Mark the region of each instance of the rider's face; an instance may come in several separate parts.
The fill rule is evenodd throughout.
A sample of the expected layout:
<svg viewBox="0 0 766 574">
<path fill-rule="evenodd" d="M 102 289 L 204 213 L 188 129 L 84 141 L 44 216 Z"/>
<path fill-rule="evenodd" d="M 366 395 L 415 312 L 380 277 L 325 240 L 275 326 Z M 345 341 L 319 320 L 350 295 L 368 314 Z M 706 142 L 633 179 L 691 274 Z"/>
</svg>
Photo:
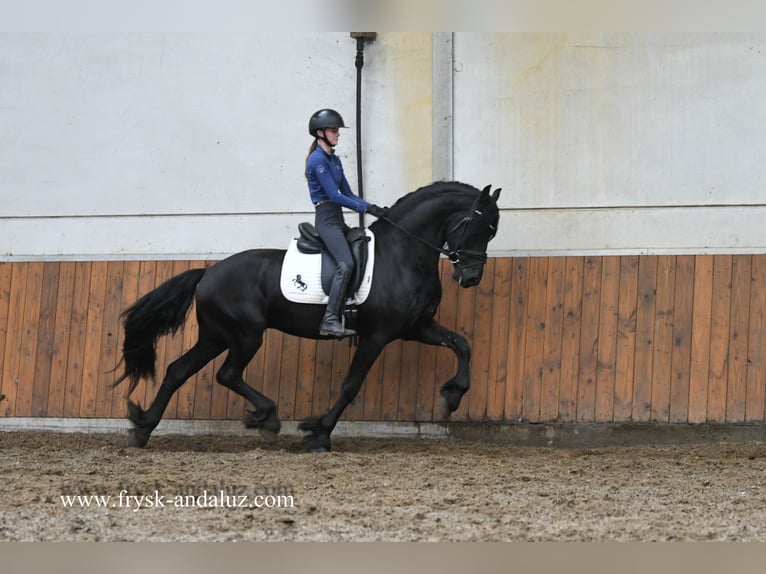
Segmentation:
<svg viewBox="0 0 766 574">
<path fill-rule="evenodd" d="M 325 136 L 332 146 L 337 145 L 339 138 L 339 128 L 328 128 L 324 130 Z"/>
</svg>

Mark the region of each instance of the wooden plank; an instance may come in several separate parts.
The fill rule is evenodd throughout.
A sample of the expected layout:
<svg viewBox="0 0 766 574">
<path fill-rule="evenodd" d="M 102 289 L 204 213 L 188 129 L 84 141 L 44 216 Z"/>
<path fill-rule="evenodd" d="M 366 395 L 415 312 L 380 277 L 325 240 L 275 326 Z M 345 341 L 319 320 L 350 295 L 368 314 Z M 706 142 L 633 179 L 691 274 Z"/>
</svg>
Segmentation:
<svg viewBox="0 0 766 574">
<path fill-rule="evenodd" d="M 34 385 L 38 335 L 40 317 L 44 263 L 39 261 L 29 263 L 26 285 L 26 290 L 23 325 L 20 333 L 21 343 L 18 371 L 18 392 L 16 400 L 15 416 L 32 416 L 32 400 Z"/>
<path fill-rule="evenodd" d="M 472 338 L 468 340 L 471 347 L 471 387 L 469 392 L 463 400 L 468 400 L 468 418 L 473 421 L 482 421 L 486 419 L 489 388 L 490 359 L 492 343 L 493 292 L 495 268 L 495 260 L 491 257 L 486 263 L 482 280 L 475 290 L 475 300 L 473 312 Z"/>
<path fill-rule="evenodd" d="M 4 398 L 0 404 L 3 416 L 17 416 L 16 402 L 19 392 L 21 363 L 20 359 L 23 336 L 25 303 L 27 292 L 27 279 L 29 263 L 23 262 L 13 266 L 8 299 L 7 331 L 2 370 L 2 387 L 0 391 Z"/>
<path fill-rule="evenodd" d="M 120 314 L 137 300 L 141 273 L 141 261 L 124 261 L 122 275 L 121 290 L 119 296 L 119 301 L 116 315 L 112 316 L 105 320 L 105 327 L 112 332 L 116 340 L 116 354 L 114 358 L 117 368 L 106 377 L 107 385 L 111 386 L 118 377 L 122 375 L 124 366 L 121 362 L 125 335 Z M 125 398 L 128 383 L 124 382 L 119 387 L 111 389 L 111 417 L 118 418 L 123 418 L 127 416 L 127 402 Z"/>
<path fill-rule="evenodd" d="M 492 324 L 488 379 L 487 411 L 486 418 L 493 421 L 501 421 L 504 415 L 505 393 L 508 384 L 507 343 L 509 335 L 509 322 L 510 300 L 513 295 L 512 290 L 511 276 L 512 260 L 506 258 L 495 260 L 493 288 L 493 298 L 491 310 Z"/>
<path fill-rule="evenodd" d="M 284 335 L 281 356 L 280 381 L 279 394 L 275 399 L 277 403 L 279 416 L 287 420 L 295 420 L 296 392 L 298 373 L 298 362 L 300 350 L 300 339 L 294 336 L 288 335 Z"/>
<path fill-rule="evenodd" d="M 603 257 L 602 266 L 600 308 L 598 334 L 596 388 L 594 420 L 598 422 L 612 422 L 614 415 L 614 398 L 617 354 L 619 297 L 621 257 Z"/>
<path fill-rule="evenodd" d="M 419 383 L 418 372 L 419 355 L 422 345 L 418 343 L 409 341 L 402 344 L 402 358 L 400 366 L 399 379 L 399 390 L 396 420 L 403 421 L 415 420 L 415 411 L 417 399 L 418 381 Z"/>
<path fill-rule="evenodd" d="M 675 291 L 675 278 L 676 260 L 675 256 L 659 256 L 657 268 L 657 285 L 656 306 L 654 328 L 654 349 L 651 398 L 652 402 L 651 413 L 651 421 L 669 423 L 671 394 L 673 335 Z"/>
<path fill-rule="evenodd" d="M 566 267 L 566 260 L 562 257 L 549 258 L 545 316 L 544 349 L 543 353 L 541 389 L 540 420 L 545 421 L 556 421 L 559 416 L 559 394 L 561 382 L 561 371 L 563 324 L 564 290 Z"/>
<path fill-rule="evenodd" d="M 672 374 L 671 387 L 670 410 L 669 416 L 672 423 L 681 423 L 688 422 L 688 412 L 690 381 L 693 308 L 695 265 L 696 261 L 694 256 L 677 256 L 676 261 L 676 275 L 674 301 L 673 326 Z"/>
<path fill-rule="evenodd" d="M 64 417 L 80 417 L 80 408 L 86 339 L 88 308 L 91 278 L 91 262 L 84 261 L 75 263 L 75 274 L 72 309 L 70 325 L 68 362 L 64 408 Z"/>
<path fill-rule="evenodd" d="M 577 421 L 593 421 L 595 416 L 595 403 L 598 355 L 597 350 L 598 346 L 600 315 L 603 257 L 587 256 L 584 261 L 583 282 L 582 313 L 581 326 L 577 405 Z"/>
<path fill-rule="evenodd" d="M 566 278 L 564 288 L 564 319 L 562 329 L 562 353 L 561 380 L 559 398 L 559 418 L 566 423 L 576 420 L 577 406 L 577 393 L 579 373 L 579 365 L 583 284 L 583 275 L 584 257 L 566 257 Z"/>
<path fill-rule="evenodd" d="M 85 349 L 84 349 L 79 412 L 79 417 L 92 417 L 97 416 L 96 408 L 97 390 L 100 383 L 99 360 L 101 352 L 101 335 L 103 327 L 104 304 L 106 295 L 108 262 L 104 261 L 94 261 L 91 266 L 91 277 L 85 331 Z"/>
<path fill-rule="evenodd" d="M 299 351 L 294 415 L 296 420 L 303 420 L 311 415 L 311 410 L 314 376 L 314 367 L 316 360 L 316 341 L 311 339 L 301 339 L 299 345 Z"/>
<path fill-rule="evenodd" d="M 112 377 L 108 374 L 118 365 L 120 354 L 119 343 L 119 315 L 121 308 L 121 301 L 125 263 L 121 261 L 111 261 L 107 263 L 106 288 L 104 302 L 100 346 L 101 350 L 96 375 L 96 394 L 95 417 L 110 417 L 112 411 L 113 395 L 120 392 L 110 388 Z"/>
<path fill-rule="evenodd" d="M 55 324 L 59 282 L 60 266 L 59 262 L 48 262 L 43 265 L 43 275 L 41 301 L 37 334 L 37 350 L 35 358 L 35 367 L 31 400 L 31 416 L 39 417 L 48 415 L 48 402 L 51 385 L 52 358 L 54 349 Z"/>
<path fill-rule="evenodd" d="M 50 386 L 46 416 L 55 417 L 63 417 L 64 411 L 67 371 L 69 366 L 70 327 L 71 325 L 76 266 L 74 262 L 61 262 L 59 268 L 59 280 L 55 310 L 55 323 L 52 344 Z"/>
<path fill-rule="evenodd" d="M 728 347 L 729 348 L 728 381 L 726 403 L 726 422 L 733 423 L 741 423 L 745 421 L 746 394 L 747 388 L 747 359 L 750 312 L 751 255 L 738 255 L 733 257 L 732 270 L 731 309 L 730 330 Z"/>
<path fill-rule="evenodd" d="M 709 367 L 706 421 L 717 423 L 724 422 L 726 415 L 726 399 L 727 393 L 731 309 L 732 255 L 715 255 L 714 260 L 713 272 L 711 326 L 709 353 Z"/>
<path fill-rule="evenodd" d="M 167 369 L 171 364 L 182 356 L 185 351 L 184 346 L 184 330 L 182 327 L 178 332 L 164 337 L 165 349 L 165 355 L 162 369 L 158 374 L 158 384 L 164 381 Z M 173 394 L 169 402 L 165 411 L 164 418 L 173 419 L 178 418 L 178 408 L 181 391 L 179 390 Z M 170 278 L 174 277 L 188 270 L 190 266 L 190 261 L 171 261 Z"/>
<path fill-rule="evenodd" d="M 545 257 L 538 257 L 530 259 L 529 270 L 529 292 L 526 324 L 527 328 L 526 334 L 523 383 L 523 400 L 522 415 L 525 420 L 531 422 L 539 422 L 541 418 L 541 393 L 544 346 L 546 327 L 546 307 L 548 272 L 549 259 Z"/>
<path fill-rule="evenodd" d="M 388 421 L 392 421 L 396 420 L 398 411 L 399 395 L 399 382 L 403 344 L 401 340 L 397 340 L 392 342 L 386 347 L 383 359 L 383 383 L 381 401 L 381 420 Z"/>
<path fill-rule="evenodd" d="M 651 419 L 652 383 L 654 352 L 654 330 L 656 315 L 657 267 L 657 256 L 643 256 L 639 260 L 636 324 L 635 355 L 632 408 L 631 420 L 638 422 L 647 422 Z"/>
<path fill-rule="evenodd" d="M 708 255 L 696 256 L 696 268 L 694 286 L 694 305 L 693 309 L 691 362 L 689 404 L 689 423 L 695 423 L 706 422 L 707 416 L 708 382 L 709 374 L 713 276 L 714 256 Z"/>
<path fill-rule="evenodd" d="M 620 275 L 620 289 L 618 311 L 618 324 L 615 373 L 614 415 L 614 422 L 622 422 L 631 420 L 634 381 L 636 328 L 639 260 L 639 256 L 623 256 L 621 260 Z"/>
<path fill-rule="evenodd" d="M 759 254 L 752 257 L 752 272 L 750 314 L 751 319 L 749 336 L 748 355 L 748 364 L 745 412 L 745 422 L 764 422 L 764 402 L 766 398 L 766 351 L 764 347 L 766 343 L 766 255 Z"/>
<path fill-rule="evenodd" d="M 10 306 L 12 275 L 14 266 L 10 263 L 0 261 L 0 355 L 3 359 L 3 363 L 0 367 L 0 414 L 4 415 L 9 406 L 9 401 L 7 396 L 3 392 L 3 386 L 9 384 L 7 380 L 3 378 L 4 372 L 6 344 L 13 340 L 13 333 L 9 333 L 9 326 L 8 321 Z"/>
</svg>

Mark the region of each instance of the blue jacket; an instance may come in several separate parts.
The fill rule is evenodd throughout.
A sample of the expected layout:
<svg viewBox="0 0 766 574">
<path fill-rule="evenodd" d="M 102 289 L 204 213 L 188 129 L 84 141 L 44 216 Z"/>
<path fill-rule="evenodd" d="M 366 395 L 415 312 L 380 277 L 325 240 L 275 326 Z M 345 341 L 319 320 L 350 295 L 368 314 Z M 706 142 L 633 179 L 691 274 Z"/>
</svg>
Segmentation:
<svg viewBox="0 0 766 574">
<path fill-rule="evenodd" d="M 329 155 L 319 146 L 309 156 L 306 167 L 306 176 L 312 203 L 317 203 L 324 200 L 329 200 L 342 206 L 360 213 L 364 213 L 370 204 L 357 196 L 352 191 L 344 173 L 341 161 L 334 153 Z"/>
</svg>

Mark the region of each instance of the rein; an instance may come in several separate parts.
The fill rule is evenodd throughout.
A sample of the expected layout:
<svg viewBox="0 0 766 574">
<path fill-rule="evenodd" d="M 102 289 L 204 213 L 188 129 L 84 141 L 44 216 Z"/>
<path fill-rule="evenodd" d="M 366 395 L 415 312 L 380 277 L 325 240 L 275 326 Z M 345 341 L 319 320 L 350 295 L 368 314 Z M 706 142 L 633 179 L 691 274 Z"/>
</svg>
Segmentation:
<svg viewBox="0 0 766 574">
<path fill-rule="evenodd" d="M 454 265 L 458 264 L 463 256 L 479 260 L 476 262 L 466 267 L 483 264 L 487 259 L 487 253 L 474 250 L 464 250 L 460 249 L 448 250 L 443 247 L 434 245 L 390 219 L 385 215 L 380 218 L 384 220 L 405 234 L 431 249 L 445 255 Z M 448 235 L 456 230 L 463 225 L 467 225 L 471 220 L 475 212 L 480 214 L 479 210 L 473 209 L 470 214 L 462 218 L 448 233 Z"/>
</svg>

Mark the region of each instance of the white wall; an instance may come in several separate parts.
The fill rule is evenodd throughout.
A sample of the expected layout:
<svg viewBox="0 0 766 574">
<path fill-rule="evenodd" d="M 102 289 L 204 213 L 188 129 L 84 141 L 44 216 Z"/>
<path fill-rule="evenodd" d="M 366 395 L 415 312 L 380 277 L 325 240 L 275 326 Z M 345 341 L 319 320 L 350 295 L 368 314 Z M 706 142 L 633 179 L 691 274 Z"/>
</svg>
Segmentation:
<svg viewBox="0 0 766 574">
<path fill-rule="evenodd" d="M 683 252 L 764 250 L 766 237 L 758 223 L 766 216 L 766 45 L 766 35 L 738 34 L 467 34 L 455 36 L 455 176 L 500 185 L 507 189 L 502 199 L 506 209 L 498 239 L 507 253 L 564 252 Z"/>
<path fill-rule="evenodd" d="M 489 183 L 503 187 L 500 233 L 491 246 L 493 255 L 560 253 L 760 252 L 766 250 L 766 237 L 760 230 L 766 211 L 766 35 L 532 34 L 456 33 L 451 43 L 440 33 L 433 46 L 431 33 L 381 33 L 365 50 L 363 118 L 365 197 L 387 205 L 449 166 L 456 178 L 480 187 Z M 306 131 L 308 116 L 320 106 L 340 109 L 349 125 L 355 124 L 355 41 L 346 33 L 264 33 L 252 35 L 198 34 L 0 34 L 0 258 L 218 257 L 250 247 L 284 247 L 300 221 L 313 218 L 301 169 L 310 140 Z M 356 189 L 356 141 L 354 128 L 344 131 L 339 148 L 351 185 Z M 451 102 L 452 116 L 444 123 L 444 101 Z M 450 57 L 454 46 L 454 64 L 444 66 L 445 49 Z"/>
<path fill-rule="evenodd" d="M 355 70 L 356 42 L 348 33 L 291 34 L 262 32 L 256 35 L 150 34 L 83 35 L 0 34 L 0 194 L 0 257 L 17 258 L 48 256 L 79 257 L 213 257 L 252 247 L 285 247 L 300 221 L 314 217 L 302 172 L 310 138 L 307 132 L 308 116 L 322 106 L 341 110 L 348 125 L 337 148 L 356 191 Z M 366 47 L 369 63 L 365 70 L 364 137 L 377 143 L 364 149 L 367 198 L 384 205 L 426 181 L 430 168 L 430 106 L 417 114 L 408 113 L 409 100 L 417 96 L 430 105 L 430 34 L 389 35 Z M 401 144 L 390 143 L 413 129 L 420 133 Z M 429 152 L 407 154 L 415 148 Z"/>
</svg>

